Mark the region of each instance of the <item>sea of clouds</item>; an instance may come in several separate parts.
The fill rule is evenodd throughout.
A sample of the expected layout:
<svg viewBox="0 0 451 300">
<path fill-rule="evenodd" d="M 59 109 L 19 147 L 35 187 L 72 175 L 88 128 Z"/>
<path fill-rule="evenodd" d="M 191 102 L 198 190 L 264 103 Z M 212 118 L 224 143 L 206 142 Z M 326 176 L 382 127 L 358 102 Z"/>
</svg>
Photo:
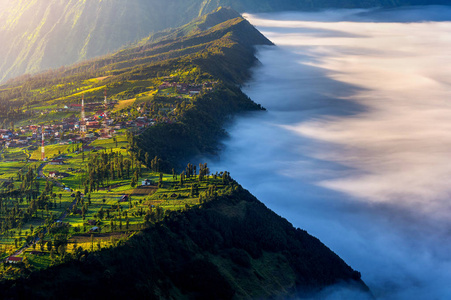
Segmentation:
<svg viewBox="0 0 451 300">
<path fill-rule="evenodd" d="M 293 13 L 246 15 L 247 19 L 277 46 L 259 48 L 258 55 L 261 64 L 253 70 L 253 78 L 245 88 L 245 92 L 255 101 L 267 108 L 267 112 L 259 112 L 238 117 L 229 128 L 230 137 L 224 143 L 224 149 L 219 158 L 210 161 L 213 170 L 230 170 L 231 175 L 269 207 L 299 227 L 316 236 L 354 268 L 358 270 L 376 297 L 382 299 L 451 299 L 451 134 L 451 7 L 419 7 L 395 10 L 345 10 L 308 13 Z M 347 295 L 340 289 L 328 291 L 330 299 L 361 298 L 356 294 Z"/>
</svg>

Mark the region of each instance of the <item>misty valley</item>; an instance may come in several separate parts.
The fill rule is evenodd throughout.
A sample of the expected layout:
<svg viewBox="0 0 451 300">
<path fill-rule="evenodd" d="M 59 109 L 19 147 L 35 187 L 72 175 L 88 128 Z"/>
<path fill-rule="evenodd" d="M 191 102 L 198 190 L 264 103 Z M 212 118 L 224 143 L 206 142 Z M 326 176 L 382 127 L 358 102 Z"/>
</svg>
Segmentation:
<svg viewBox="0 0 451 300">
<path fill-rule="evenodd" d="M 268 111 L 238 118 L 229 129 L 230 136 L 218 161 L 213 160 L 212 165 L 228 166 L 235 178 L 272 209 L 323 241 L 360 272 L 375 296 L 382 299 L 446 299 L 449 295 L 448 281 L 451 276 L 449 242 L 450 187 L 448 180 L 451 170 L 447 163 L 450 155 L 450 116 L 451 76 L 447 63 L 451 58 L 447 50 L 451 45 L 449 20 L 451 9 L 426 9 L 390 11 L 330 11 L 322 13 L 299 13 L 247 15 L 248 20 L 278 46 L 260 48 L 258 54 L 261 65 L 255 68 L 253 78 L 243 90 L 255 101 L 263 105 Z M 340 299 L 341 290 L 337 289 L 330 297 Z"/>
<path fill-rule="evenodd" d="M 450 194 L 451 116 L 451 7 L 447 0 L 295 1 L 190 0 L 167 3 L 158 0 L 41 2 L 0 0 L 0 299 L 130 299 L 451 299 Z"/>
</svg>

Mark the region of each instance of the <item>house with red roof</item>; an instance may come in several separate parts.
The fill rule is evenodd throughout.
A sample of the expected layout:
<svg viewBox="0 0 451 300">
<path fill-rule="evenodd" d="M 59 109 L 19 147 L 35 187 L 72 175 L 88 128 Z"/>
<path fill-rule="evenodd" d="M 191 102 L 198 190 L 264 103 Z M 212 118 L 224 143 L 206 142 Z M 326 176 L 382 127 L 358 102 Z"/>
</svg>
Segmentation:
<svg viewBox="0 0 451 300">
<path fill-rule="evenodd" d="M 23 258 L 22 257 L 10 256 L 9 256 L 6 261 L 6 262 L 11 263 L 15 263 L 13 264 L 19 263 L 23 261 Z"/>
</svg>

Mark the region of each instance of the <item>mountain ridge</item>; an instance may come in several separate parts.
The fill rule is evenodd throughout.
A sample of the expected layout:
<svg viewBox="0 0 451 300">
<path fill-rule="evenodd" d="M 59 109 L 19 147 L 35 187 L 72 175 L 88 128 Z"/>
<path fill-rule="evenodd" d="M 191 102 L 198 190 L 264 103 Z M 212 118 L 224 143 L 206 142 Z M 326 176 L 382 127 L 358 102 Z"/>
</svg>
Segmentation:
<svg viewBox="0 0 451 300">
<path fill-rule="evenodd" d="M 285 10 L 309 10 L 330 8 L 393 7 L 407 5 L 436 4 L 451 4 L 448 0 L 425 1 L 421 0 L 373 0 L 363 1 L 338 0 L 302 1 L 284 0 L 280 1 L 270 0 L 191 0 L 187 1 L 177 0 L 169 2 L 157 0 L 131 0 L 127 1 L 113 0 L 101 0 L 82 1 L 76 0 L 22 1 L 0 0 L 0 41 L 0 57 L 4 58 L 0 65 L 0 81 L 27 73 L 33 74 L 43 70 L 57 68 L 87 59 L 111 53 L 147 37 L 151 34 L 169 28 L 175 28 L 189 22 L 194 18 L 205 15 L 223 6 L 231 7 L 240 12 L 267 12 Z"/>
<path fill-rule="evenodd" d="M 22 266 L 9 266 L 7 272 L 21 276 L 17 279 L 0 281 L 0 297 L 6 299 L 110 298 L 119 299 L 132 295 L 155 299 L 236 299 L 308 296 L 334 284 L 344 284 L 367 296 L 369 291 L 359 274 L 317 239 L 300 229 L 296 229 L 287 221 L 270 210 L 231 178 L 227 171 L 210 175 L 206 163 L 198 168 L 198 177 L 191 164 L 180 176 L 160 173 L 158 188 L 162 189 L 155 203 L 145 198 L 140 208 L 143 225 L 149 227 L 122 244 L 94 250 L 94 232 L 91 236 L 91 252 L 84 246 L 64 256 L 64 244 L 58 243 L 58 258 L 50 262 L 55 265 L 40 271 L 32 271 L 27 257 Z M 133 47 L 103 58 L 64 69 L 33 76 L 20 78 L 0 88 L 0 95 L 4 101 L 18 106 L 0 111 L 7 111 L 6 117 L 21 113 L 32 120 L 35 116 L 52 115 L 59 119 L 64 112 L 50 111 L 50 106 L 57 110 L 78 102 L 83 93 L 87 104 L 95 102 L 107 87 L 110 96 L 127 100 L 134 96 L 137 104 L 110 111 L 109 117 L 119 124 L 140 116 L 154 120 L 155 124 L 135 135 L 130 132 L 126 134 L 126 147 L 114 146 L 129 154 L 137 164 L 153 169 L 157 178 L 160 171 L 167 170 L 182 159 L 186 162 L 192 154 L 213 152 L 218 139 L 222 137 L 224 120 L 237 113 L 262 109 L 236 87 L 248 78 L 250 68 L 257 62 L 254 46 L 272 44 L 247 21 L 226 9 L 220 9 L 213 15 L 194 22 L 184 29 L 176 39 L 170 36 L 151 43 Z M 116 207 L 121 216 L 129 211 L 108 194 L 115 204 L 102 204 L 96 217 L 103 229 L 102 234 L 108 234 L 106 224 L 108 220 L 101 211 Z M 211 86 L 192 97 L 177 91 L 176 85 L 188 86 L 193 83 L 200 85 L 207 84 Z M 193 201 L 174 211 L 160 206 L 163 202 L 181 201 L 189 197 Z M 95 183 L 99 189 L 101 169 L 90 173 L 89 188 L 95 197 Z M 176 52 L 180 55 L 147 62 L 142 60 L 162 48 L 160 55 Z M 110 151 L 94 149 L 108 160 Z M 197 184 L 205 186 L 205 191 L 194 193 Z M 94 165 L 98 154 L 88 153 L 96 156 L 87 163 Z M 182 48 L 199 50 L 192 53 L 185 53 Z M 55 85 L 62 89 L 61 95 L 56 95 Z M 134 193 L 134 205 L 141 204 Z M 55 122 L 47 119 L 39 125 Z M 129 197 L 129 210 L 134 207 Z M 185 198 L 189 183 L 192 187 Z M 39 110 L 33 115 L 29 115 L 31 110 Z M 95 128 L 87 132 L 93 136 Z M 81 233 L 88 238 L 91 233 Z M 118 221 L 121 229 L 122 216 Z"/>
<path fill-rule="evenodd" d="M 372 299 L 369 289 L 360 278 L 360 273 L 351 269 L 346 263 L 317 239 L 309 235 L 306 231 L 294 228 L 288 221 L 277 215 L 240 186 L 234 183 L 230 191 L 223 195 L 215 196 L 199 208 L 169 215 L 162 221 L 149 227 L 120 246 L 93 253 L 83 252 L 77 259 L 33 274 L 27 279 L 0 282 L 0 293 L 3 299 L 57 299 L 63 297 L 67 299 L 92 299 L 97 298 L 122 299 L 130 294 L 148 299 L 243 299 L 304 298 L 313 296 L 324 288 L 336 284 L 354 291 L 363 299 Z"/>
</svg>

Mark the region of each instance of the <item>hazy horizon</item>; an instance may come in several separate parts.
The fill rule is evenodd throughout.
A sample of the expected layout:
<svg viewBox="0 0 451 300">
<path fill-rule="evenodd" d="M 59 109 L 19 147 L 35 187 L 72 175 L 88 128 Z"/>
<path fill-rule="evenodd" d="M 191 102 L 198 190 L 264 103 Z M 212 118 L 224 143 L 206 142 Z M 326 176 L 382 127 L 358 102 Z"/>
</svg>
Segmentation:
<svg viewBox="0 0 451 300">
<path fill-rule="evenodd" d="M 247 19 L 278 46 L 261 48 L 257 56 L 263 64 L 254 70 L 254 78 L 244 90 L 254 100 L 267 108 L 268 112 L 239 117 L 229 130 L 230 134 L 220 160 L 212 162 L 215 169 L 225 168 L 245 187 L 271 208 L 297 226 L 316 236 L 362 274 L 362 278 L 370 287 L 376 297 L 383 299 L 443 299 L 451 297 L 450 241 L 451 224 L 449 220 L 451 187 L 448 183 L 451 173 L 447 160 L 451 155 L 451 72 L 448 66 L 451 61 L 451 27 L 449 7 L 422 8 L 391 11 L 344 10 L 319 13 L 301 13 L 246 15 Z M 338 291 L 331 291 L 331 298 L 340 298 Z"/>
</svg>

